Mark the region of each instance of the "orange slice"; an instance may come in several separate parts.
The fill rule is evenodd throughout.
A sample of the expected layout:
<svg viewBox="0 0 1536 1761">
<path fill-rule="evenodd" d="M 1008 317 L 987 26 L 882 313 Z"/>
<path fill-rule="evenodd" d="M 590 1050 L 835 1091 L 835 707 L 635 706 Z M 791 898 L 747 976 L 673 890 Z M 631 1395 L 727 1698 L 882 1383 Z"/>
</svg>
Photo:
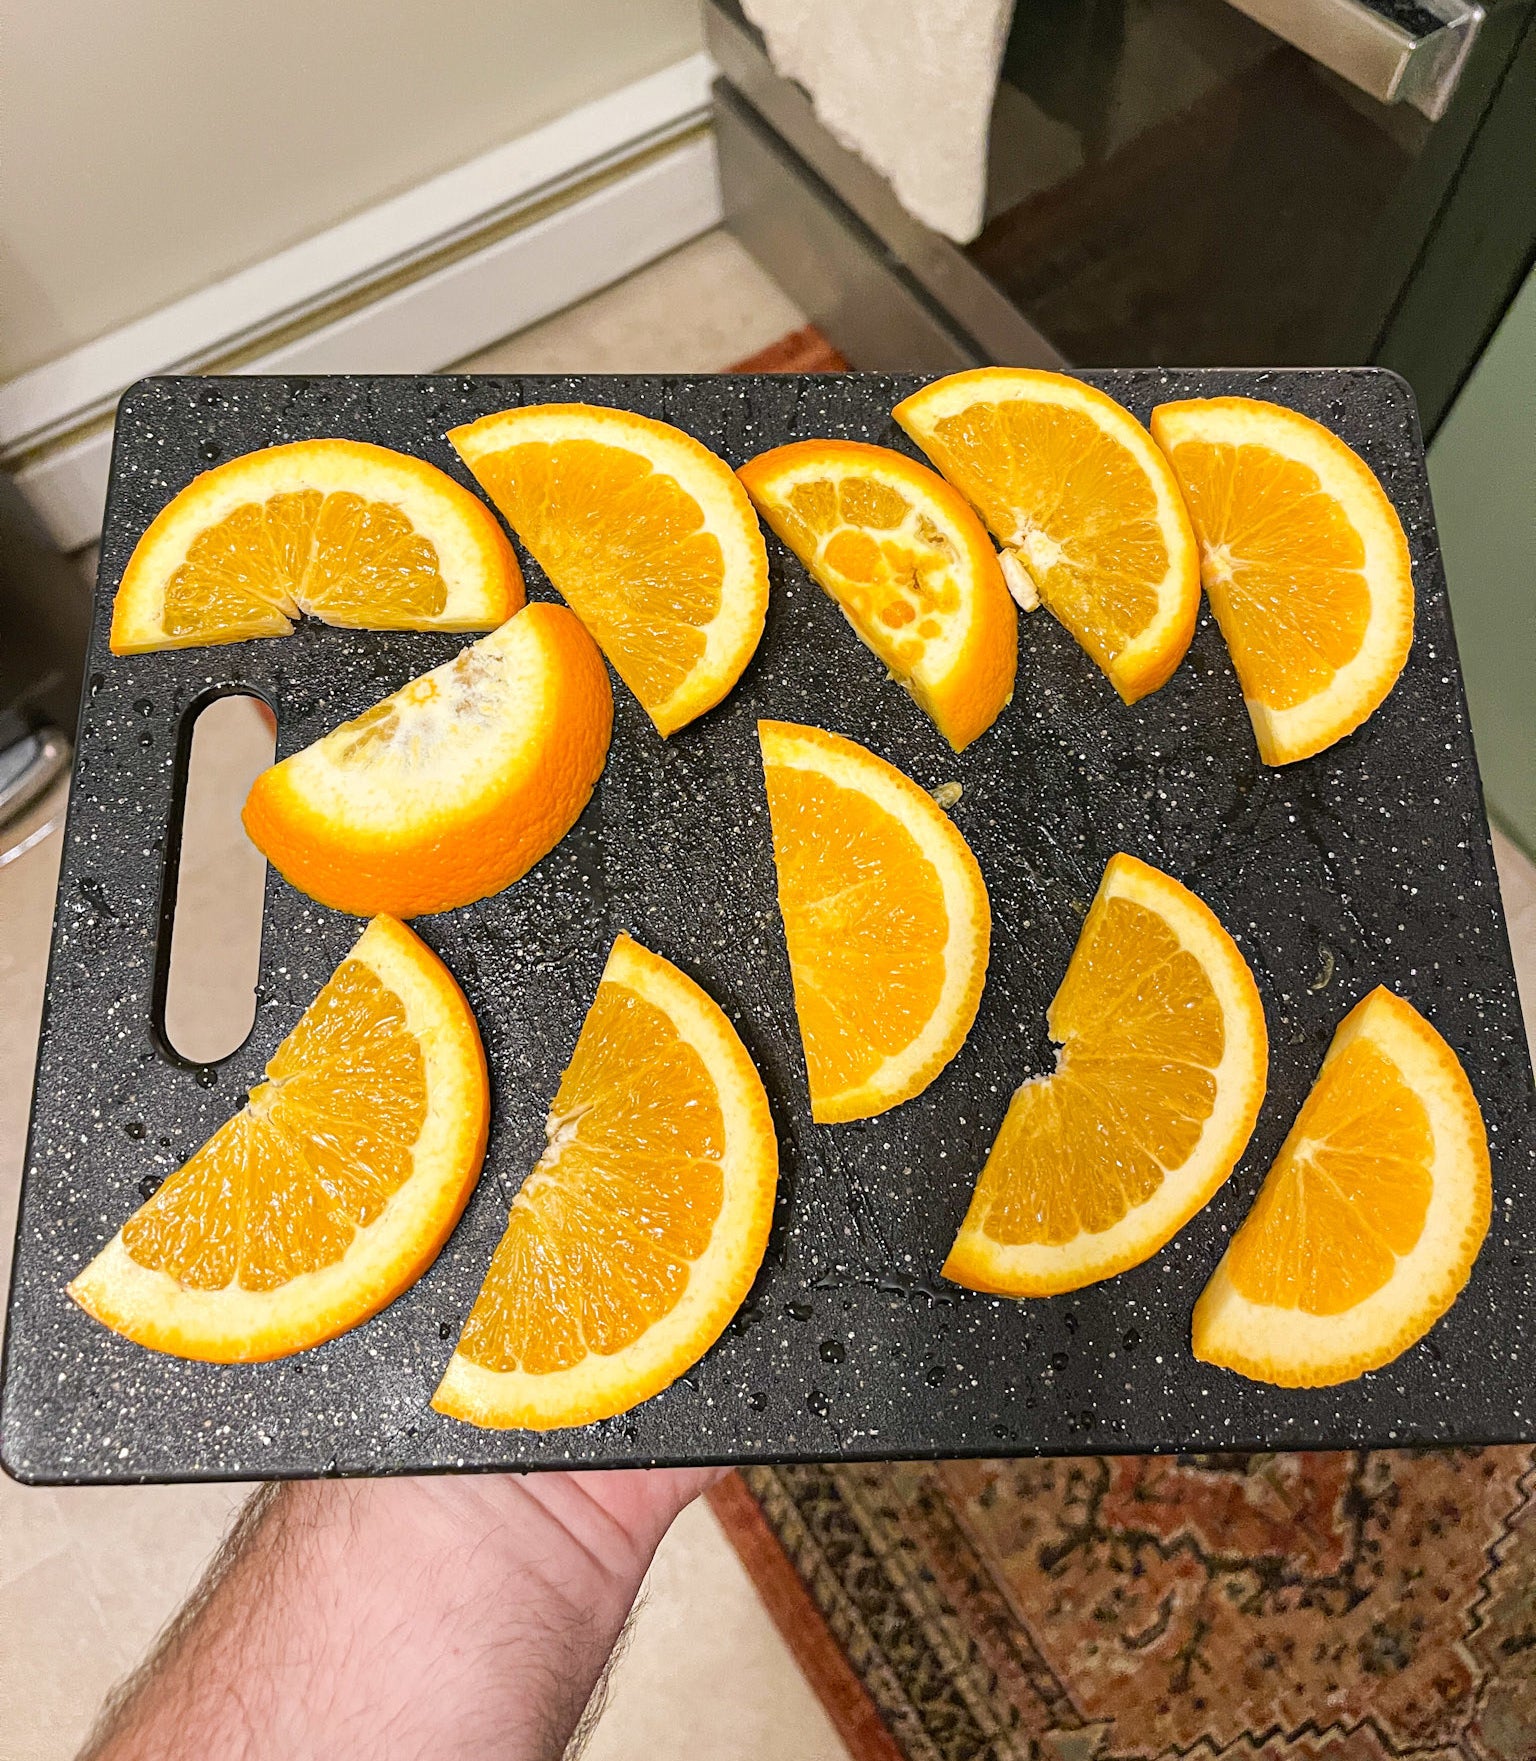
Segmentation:
<svg viewBox="0 0 1536 1761">
<path fill-rule="evenodd" d="M 725 1014 L 696 984 L 664 959 L 619 935 L 546 1123 L 547 1147 L 514 1198 L 508 1225 L 432 1404 L 439 1411 L 484 1427 L 542 1429 L 586 1424 L 626 1410 L 665 1388 L 707 1352 L 746 1296 L 762 1258 L 772 1220 L 778 1165 L 775 1133 L 761 1079 Z"/>
<path fill-rule="evenodd" d="M 486 1065 L 474 1019 L 452 976 L 410 930 L 380 917 L 366 931 L 274 1055 L 243 1108 L 146 1202 L 69 1286 L 69 1294 L 96 1319 L 139 1344 L 183 1357 L 221 1362 L 271 1360 L 323 1342 L 369 1318 L 416 1281 L 436 1256 L 463 1209 L 481 1168 L 489 1123 Z"/>
<path fill-rule="evenodd" d="M 1043 600 L 1130 704 L 1165 683 L 1180 663 L 1193 634 L 1199 599 L 1198 554 L 1185 507 L 1166 461 L 1142 425 L 1112 398 L 1077 379 L 1036 369 L 982 368 L 941 378 L 896 406 L 893 415 L 944 475 L 972 502 L 1004 548 L 1001 567 L 1025 610 Z"/>
<path fill-rule="evenodd" d="M 782 912 L 814 1119 L 825 1124 L 879 1115 L 922 1091 L 957 1054 L 974 1021 L 985 979 L 992 925 L 986 887 L 969 845 L 931 796 L 897 769 L 849 739 L 812 727 L 763 720 L 759 726 Z"/>
<path fill-rule="evenodd" d="M 499 625 L 524 602 L 517 556 L 490 511 L 469 491 L 424 460 L 358 441 L 325 438 L 277 446 L 239 457 L 198 476 L 164 508 L 137 543 L 114 603 L 111 648 L 120 654 L 287 635 L 301 613 L 346 628 L 480 630 Z"/>
<path fill-rule="evenodd" d="M 1276 766 L 1316 754 L 1360 726 L 1387 696 L 1406 662 L 1413 630 L 1413 588 L 1408 547 L 1396 512 L 1365 462 L 1324 427 L 1297 412 L 1245 397 L 1168 403 L 1152 411 L 1151 428 L 1178 476 L 1198 535 L 1205 588 L 1234 663 L 1263 760 Z"/>
<path fill-rule="evenodd" d="M 605 764 L 613 704 L 606 670 L 592 640 L 569 610 L 547 603 L 529 605 L 494 633 L 256 777 L 241 816 L 251 840 L 295 887 L 323 904 L 346 912 L 407 917 L 455 908 L 495 893 L 520 877 L 555 846 L 579 817 Z"/>
<path fill-rule="evenodd" d="M 891 449 L 848 441 L 812 440 L 776 448 L 749 461 L 737 472 L 763 518 L 841 609 L 854 630 L 959 752 L 989 727 L 1012 696 L 1017 662 L 1017 619 L 991 545 L 979 521 L 960 495 L 935 474 Z"/>
<path fill-rule="evenodd" d="M 1388 1363 L 1425 1335 L 1465 1285 L 1490 1223 L 1491 1179 L 1486 1133 L 1473 1091 L 1453 1051 L 1409 1003 L 1379 986 L 1350 1012 L 1337 1029 L 1318 1076 L 1254 1203 L 1194 1309 L 1193 1344 L 1197 1358 L 1285 1388 L 1334 1385 Z"/>
<path fill-rule="evenodd" d="M 630 412 L 582 405 L 545 405 L 505 411 L 452 431 L 449 440 L 562 596 L 579 616 L 664 737 L 719 703 L 732 687 L 757 648 L 766 615 L 768 583 L 765 544 L 745 494 L 727 464 L 682 430 Z"/>
<path fill-rule="evenodd" d="M 1258 991 L 1240 951 L 1210 909 L 1177 881 L 1127 854 L 1111 858 L 1047 1018 L 1051 1038 L 1061 1045 L 1053 1075 L 1029 1079 L 1014 1095 L 943 1273 L 969 1288 L 1010 1296 L 1043 1296 L 1072 1290 L 1126 1270 L 1156 1253 L 1217 1191 L 1244 1152 L 1267 1085 L 1267 1033 Z"/>
</svg>

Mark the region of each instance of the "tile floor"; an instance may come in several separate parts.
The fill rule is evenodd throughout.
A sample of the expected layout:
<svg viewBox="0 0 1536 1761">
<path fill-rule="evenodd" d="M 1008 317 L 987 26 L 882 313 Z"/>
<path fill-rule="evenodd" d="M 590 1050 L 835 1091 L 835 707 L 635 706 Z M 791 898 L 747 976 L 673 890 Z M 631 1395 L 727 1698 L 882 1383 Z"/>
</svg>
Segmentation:
<svg viewBox="0 0 1536 1761">
<path fill-rule="evenodd" d="M 26 1489 L 0 1477 L 0 1755 L 7 1761 L 61 1761 L 76 1750 L 104 1693 L 136 1660 L 197 1577 L 248 1488 L 241 1487 Z M 697 1505 L 681 1519 L 663 1547 L 587 1755 L 594 1761 L 635 1761 L 684 1753 L 701 1761 L 843 1761 L 846 1752 L 803 1680 L 708 1509 Z M 481 371 L 710 371 L 750 354 L 803 322 L 802 316 L 727 237 L 707 236 L 586 302 L 462 364 Z M 8 1265 L 59 852 L 57 835 L 0 872 L 0 1274 Z M 202 898 L 219 902 L 185 953 L 194 968 L 216 949 L 236 965 L 254 926 L 250 911 L 213 872 L 238 852 L 241 836 L 231 814 L 204 821 Z M 1527 1017 L 1536 1024 L 1536 867 L 1497 834 L 1495 844 Z M 249 712 L 222 747 L 226 786 L 212 796 L 239 799 L 235 778 L 259 758 L 264 731 Z M 191 1006 L 176 1031 L 192 1038 L 218 1029 L 207 1009 Z"/>
</svg>

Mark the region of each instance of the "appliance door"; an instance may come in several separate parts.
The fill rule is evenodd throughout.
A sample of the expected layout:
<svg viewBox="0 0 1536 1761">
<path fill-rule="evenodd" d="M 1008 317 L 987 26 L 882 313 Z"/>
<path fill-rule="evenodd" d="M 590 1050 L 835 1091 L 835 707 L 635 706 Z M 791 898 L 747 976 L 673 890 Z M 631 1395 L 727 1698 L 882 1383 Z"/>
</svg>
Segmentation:
<svg viewBox="0 0 1536 1761">
<path fill-rule="evenodd" d="M 1480 201 L 1493 228 L 1502 224 L 1500 191 L 1460 188 L 1470 150 L 1532 25 L 1532 0 L 1432 0 L 1436 13 L 1410 0 L 1020 0 L 1011 30 L 994 115 L 988 225 L 966 255 L 1073 363 L 1320 364 L 1382 360 L 1387 336 L 1450 202 Z M 1512 292 L 1517 276 L 1506 267 L 1459 295 L 1468 314 L 1447 313 L 1441 341 L 1465 371 Z M 1529 118 L 1525 164 L 1505 163 L 1503 176 L 1530 179 Z"/>
</svg>

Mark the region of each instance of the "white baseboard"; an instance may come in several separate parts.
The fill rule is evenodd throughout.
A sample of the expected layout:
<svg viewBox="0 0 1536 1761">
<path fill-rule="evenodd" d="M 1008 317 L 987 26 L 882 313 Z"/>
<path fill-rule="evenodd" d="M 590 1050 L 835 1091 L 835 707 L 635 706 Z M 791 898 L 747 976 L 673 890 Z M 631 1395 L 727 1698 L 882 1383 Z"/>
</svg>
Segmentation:
<svg viewBox="0 0 1536 1761">
<path fill-rule="evenodd" d="M 98 536 L 111 446 L 111 412 L 123 388 L 148 374 L 185 371 L 285 372 L 431 372 L 568 306 L 719 223 L 721 208 L 712 140 L 706 130 L 711 63 L 701 54 L 603 99 L 226 280 L 0 387 L 0 454 L 62 548 L 75 549 Z"/>
</svg>

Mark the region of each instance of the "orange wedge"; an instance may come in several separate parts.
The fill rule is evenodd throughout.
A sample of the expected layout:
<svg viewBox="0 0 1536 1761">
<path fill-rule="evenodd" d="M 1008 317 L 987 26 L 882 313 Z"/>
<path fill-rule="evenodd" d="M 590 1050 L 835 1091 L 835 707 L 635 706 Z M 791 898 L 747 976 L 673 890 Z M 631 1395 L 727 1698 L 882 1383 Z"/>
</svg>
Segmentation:
<svg viewBox="0 0 1536 1761">
<path fill-rule="evenodd" d="M 502 890 L 548 853 L 578 819 L 604 766 L 611 730 L 612 694 L 600 655 L 577 619 L 561 606 L 531 603 L 498 630 L 257 777 L 242 812 L 247 833 L 264 855 L 298 890 L 339 911 L 408 917 L 455 908 Z"/>
<path fill-rule="evenodd" d="M 1185 507 L 1166 461 L 1142 425 L 1116 401 L 1074 377 L 1029 369 L 981 368 L 941 378 L 897 405 L 892 414 L 940 470 L 973 504 L 1003 547 L 1002 568 L 1016 597 L 1027 610 L 1040 601 L 1062 622 L 1129 704 L 1164 684 L 1179 665 L 1193 634 L 1199 599 L 1198 555 Z"/>
<path fill-rule="evenodd" d="M 929 794 L 894 767 L 849 739 L 812 727 L 763 720 L 759 726 L 782 912 L 814 1120 L 828 1124 L 878 1115 L 923 1091 L 959 1051 L 973 1023 L 983 989 L 990 945 L 991 909 L 978 864 L 961 834 Z"/>
<path fill-rule="evenodd" d="M 630 412 L 584 405 L 544 405 L 504 411 L 451 431 L 449 440 L 562 596 L 578 615 L 664 737 L 717 704 L 732 688 L 757 647 L 766 614 L 768 585 L 766 549 L 748 499 L 728 465 L 680 429 Z"/>
<path fill-rule="evenodd" d="M 1030 1079 L 1015 1093 L 943 1272 L 947 1278 L 974 1289 L 1015 1297 L 1052 1295 L 1110 1277 L 1149 1258 L 1208 1201 L 1236 1166 L 1252 1131 L 1267 1083 L 1267 1034 L 1259 995 L 1243 956 L 1211 910 L 1177 881 L 1129 855 L 1117 854 L 1109 862 L 1047 1019 L 1051 1037 L 1061 1045 L 1054 1074 Z"/>
<path fill-rule="evenodd" d="M 1414 602 L 1409 549 L 1395 510 L 1367 465 L 1325 427 L 1289 409 L 1242 397 L 1167 403 L 1152 412 L 1151 428 L 1177 474 L 1199 539 L 1205 588 L 1234 663 L 1263 760 L 1275 766 L 1312 756 L 1360 726 L 1387 696 L 1406 662 L 1412 639 Z"/>
<path fill-rule="evenodd" d="M 723 1012 L 695 983 L 658 955 L 619 935 L 546 1123 L 547 1147 L 514 1198 L 508 1225 L 432 1404 L 439 1411 L 484 1427 L 542 1429 L 586 1424 L 626 1410 L 665 1388 L 707 1352 L 747 1295 L 769 1238 L 777 1180 L 777 1145 L 766 1096 L 753 1063 Z"/>
<path fill-rule="evenodd" d="M 996 557 L 982 525 L 961 496 L 934 473 L 891 449 L 848 441 L 811 440 L 780 447 L 752 459 L 737 472 L 763 518 L 841 609 L 855 631 L 931 719 L 956 751 L 962 750 L 990 726 L 1012 696 L 1017 662 L 1017 620 Z"/>
<path fill-rule="evenodd" d="M 1491 1179 L 1486 1133 L 1473 1091 L 1453 1051 L 1409 1003 L 1379 986 L 1351 1011 L 1337 1029 L 1318 1076 L 1255 1202 L 1194 1309 L 1193 1344 L 1197 1358 L 1285 1388 L 1334 1385 L 1389 1363 L 1425 1335 L 1465 1285 L 1490 1223 Z"/>
<path fill-rule="evenodd" d="M 111 648 L 121 654 L 289 634 L 301 613 L 346 628 L 480 630 L 498 626 L 524 602 L 517 556 L 488 508 L 446 474 L 417 458 L 359 441 L 326 439 L 297 442 L 243 455 L 197 477 L 153 520 L 132 554 L 114 602 Z"/>
<path fill-rule="evenodd" d="M 96 1319 L 139 1344 L 183 1357 L 221 1362 L 271 1360 L 323 1342 L 369 1318 L 412 1284 L 435 1258 L 466 1203 L 482 1165 L 489 1119 L 486 1065 L 474 1019 L 452 976 L 410 930 L 386 917 L 374 920 L 275 1054 L 244 1107 L 145 1203 L 69 1286 L 69 1294 Z"/>
</svg>

